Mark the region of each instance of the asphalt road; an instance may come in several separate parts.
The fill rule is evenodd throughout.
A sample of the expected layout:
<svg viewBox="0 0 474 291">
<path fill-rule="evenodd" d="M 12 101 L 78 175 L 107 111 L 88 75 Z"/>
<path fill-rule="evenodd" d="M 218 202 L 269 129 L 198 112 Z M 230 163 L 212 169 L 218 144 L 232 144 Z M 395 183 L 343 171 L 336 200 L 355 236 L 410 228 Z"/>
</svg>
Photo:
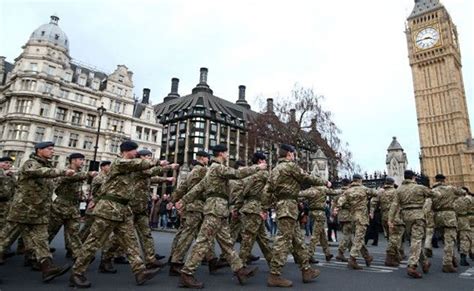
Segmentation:
<svg viewBox="0 0 474 291">
<path fill-rule="evenodd" d="M 315 266 L 321 270 L 321 275 L 313 283 L 303 284 L 301 280 L 301 273 L 290 256 L 285 267 L 283 276 L 293 281 L 294 290 L 382 290 L 386 291 L 407 290 L 474 291 L 474 267 L 460 267 L 457 274 L 446 274 L 441 272 L 441 265 L 442 249 L 434 249 L 433 264 L 429 274 L 425 275 L 423 279 L 412 279 L 406 276 L 406 261 L 398 268 L 385 267 L 383 263 L 386 243 L 382 238 L 378 246 L 371 246 L 369 241 L 369 251 L 375 258 L 373 265 L 361 271 L 348 270 L 346 264 L 334 261 L 328 263 L 322 262 Z M 143 286 L 136 286 L 129 265 L 117 265 L 118 274 L 99 274 L 97 270 L 99 262 L 98 258 L 89 268 L 87 276 L 92 283 L 92 290 L 177 290 L 178 277 L 169 277 L 167 268 Z M 19 255 L 7 260 L 6 264 L 0 267 L 0 277 L 3 281 L 0 285 L 0 291 L 17 290 L 43 290 L 48 291 L 73 289 L 68 286 L 69 273 L 46 284 L 41 282 L 41 274 L 23 266 L 23 258 Z M 208 275 L 207 266 L 201 266 L 195 276 L 204 282 L 207 290 L 271 290 L 266 285 L 268 270 L 266 261 L 262 259 L 254 264 L 260 269 L 256 277 L 250 279 L 245 286 L 240 286 L 229 269 L 224 269 L 213 275 Z M 174 233 L 154 232 L 155 244 L 159 253 L 165 255 L 169 255 L 170 246 Z M 69 262 L 65 256 L 62 231 L 53 242 L 53 246 L 57 248 L 54 259 L 56 263 L 64 264 Z M 316 257 L 323 260 L 320 248 L 318 248 Z M 253 253 L 260 255 L 260 250 L 256 246 Z M 332 252 L 336 254 L 336 249 L 333 245 Z"/>
</svg>

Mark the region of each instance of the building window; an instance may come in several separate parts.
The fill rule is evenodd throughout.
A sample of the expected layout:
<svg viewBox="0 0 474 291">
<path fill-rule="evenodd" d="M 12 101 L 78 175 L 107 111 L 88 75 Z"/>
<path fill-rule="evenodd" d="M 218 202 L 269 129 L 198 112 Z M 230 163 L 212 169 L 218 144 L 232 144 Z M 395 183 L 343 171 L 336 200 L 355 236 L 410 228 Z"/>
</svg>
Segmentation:
<svg viewBox="0 0 474 291">
<path fill-rule="evenodd" d="M 58 155 L 54 155 L 51 160 L 51 162 L 53 166 L 53 167 L 57 167 L 59 163 L 59 160 L 60 156 Z"/>
<path fill-rule="evenodd" d="M 60 107 L 58 107 L 56 111 L 56 119 L 62 121 L 66 121 L 67 111 L 67 109 Z"/>
<path fill-rule="evenodd" d="M 140 127 L 137 126 L 136 129 L 136 139 L 141 140 L 142 138 L 142 129 L 144 128 Z"/>
<path fill-rule="evenodd" d="M 78 84 L 82 86 L 85 86 L 86 82 L 86 77 L 84 76 L 80 76 L 79 81 L 78 79 Z"/>
<path fill-rule="evenodd" d="M 96 117 L 95 115 L 88 114 L 87 117 L 86 122 L 86 126 L 91 128 L 95 127 L 95 123 Z"/>
<path fill-rule="evenodd" d="M 150 129 L 146 128 L 144 130 L 144 134 L 143 136 L 145 141 L 149 141 L 150 133 Z"/>
<path fill-rule="evenodd" d="M 13 165 L 13 166 L 18 167 L 20 167 L 21 161 L 24 155 L 24 152 L 22 151 L 4 151 L 3 155 L 11 158 L 14 160 Z"/>
<path fill-rule="evenodd" d="M 45 128 L 43 127 L 37 127 L 36 129 L 35 136 L 35 140 L 36 142 L 40 142 L 44 140 Z"/>
<path fill-rule="evenodd" d="M 48 94 L 52 93 L 53 88 L 53 84 L 51 83 L 47 83 L 45 84 L 45 88 L 44 92 L 46 93 L 50 93 Z"/>
<path fill-rule="evenodd" d="M 186 123 L 183 122 L 179 124 L 179 130 L 182 131 L 186 130 Z"/>
<path fill-rule="evenodd" d="M 22 80 L 21 83 L 21 90 L 31 91 L 35 91 L 36 89 L 36 81 L 34 80 Z"/>
<path fill-rule="evenodd" d="M 152 130 L 152 134 L 151 141 L 156 143 L 158 138 L 158 131 L 156 130 Z"/>
<path fill-rule="evenodd" d="M 18 99 L 16 103 L 16 112 L 21 113 L 29 113 L 32 103 L 33 102 L 29 99 Z"/>
<path fill-rule="evenodd" d="M 66 99 L 68 98 L 69 92 L 69 91 L 62 89 L 60 91 L 60 97 Z"/>
<path fill-rule="evenodd" d="M 113 138 L 110 145 L 110 151 L 114 153 L 117 153 L 119 149 L 119 145 L 120 141 L 118 138 Z"/>
<path fill-rule="evenodd" d="M 89 100 L 89 105 L 94 106 L 96 106 L 97 102 L 97 99 L 92 97 L 90 97 Z"/>
<path fill-rule="evenodd" d="M 55 69 L 57 69 L 53 66 L 49 65 L 47 68 L 47 74 L 50 75 L 54 75 L 55 73 Z"/>
<path fill-rule="evenodd" d="M 55 129 L 53 135 L 53 142 L 54 142 L 56 146 L 61 146 L 62 144 L 63 139 L 64 135 L 65 134 L 63 130 L 61 130 Z"/>
<path fill-rule="evenodd" d="M 83 101 L 84 95 L 76 93 L 75 96 L 75 101 L 78 102 L 82 103 Z"/>
<path fill-rule="evenodd" d="M 38 64 L 36 63 L 30 63 L 30 70 L 33 71 L 37 72 L 38 70 Z"/>
<path fill-rule="evenodd" d="M 42 102 L 41 102 L 39 115 L 45 117 L 49 117 L 49 113 L 50 103 Z"/>
<path fill-rule="evenodd" d="M 70 136 L 69 142 L 68 146 L 71 147 L 77 147 L 77 144 L 79 139 L 79 135 L 75 133 L 71 133 Z"/>
<path fill-rule="evenodd" d="M 217 129 L 218 127 L 216 123 L 212 122 L 210 127 L 210 131 L 213 132 L 217 132 Z"/>
<path fill-rule="evenodd" d="M 146 115 L 146 119 L 149 120 L 151 120 L 151 111 L 147 111 Z"/>
<path fill-rule="evenodd" d="M 92 148 L 93 141 L 93 137 L 91 136 L 85 136 L 84 140 L 83 149 L 91 150 Z"/>
<path fill-rule="evenodd" d="M 29 125 L 27 124 L 11 124 L 11 126 L 9 132 L 9 138 L 15 140 L 21 140 L 26 141 L 28 138 L 29 129 Z"/>
<path fill-rule="evenodd" d="M 77 111 L 73 111 L 72 116 L 72 121 L 71 119 L 72 124 L 76 125 L 80 125 L 81 124 L 82 114 L 82 113 Z"/>
<path fill-rule="evenodd" d="M 120 112 L 120 108 L 122 104 L 122 102 L 118 101 L 115 100 L 110 103 L 110 108 L 113 112 L 118 113 Z"/>
<path fill-rule="evenodd" d="M 204 145 L 204 138 L 200 137 L 194 137 L 194 144 L 197 145 Z"/>
</svg>

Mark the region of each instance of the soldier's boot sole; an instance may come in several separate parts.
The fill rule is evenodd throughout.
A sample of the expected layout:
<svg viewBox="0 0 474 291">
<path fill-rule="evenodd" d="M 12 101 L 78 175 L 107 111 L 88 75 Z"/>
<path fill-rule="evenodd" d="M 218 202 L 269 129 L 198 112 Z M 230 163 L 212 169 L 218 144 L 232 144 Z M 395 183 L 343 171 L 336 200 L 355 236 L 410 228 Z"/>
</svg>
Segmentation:
<svg viewBox="0 0 474 291">
<path fill-rule="evenodd" d="M 235 275 L 241 285 L 243 285 L 248 278 L 254 277 L 258 270 L 258 267 L 251 267 L 253 268 L 247 267 L 243 267 L 236 272 Z"/>
<path fill-rule="evenodd" d="M 347 267 L 350 269 L 357 270 L 362 270 L 363 268 L 359 265 L 357 263 L 356 259 L 352 257 L 350 257 L 348 261 Z"/>
<path fill-rule="evenodd" d="M 348 262 L 348 259 L 342 254 L 340 253 L 335 257 L 337 261 L 344 262 Z"/>
<path fill-rule="evenodd" d="M 279 287 L 288 288 L 293 286 L 293 285 L 292 281 L 285 279 L 280 276 L 274 275 L 275 274 L 270 274 L 267 279 L 267 286 L 270 287 Z"/>
<path fill-rule="evenodd" d="M 319 277 L 320 273 L 320 270 L 316 269 L 309 268 L 311 269 L 303 270 L 302 273 L 302 279 L 303 283 L 308 283 L 312 282 L 315 278 Z"/>
<path fill-rule="evenodd" d="M 181 273 L 180 282 L 179 280 L 178 287 L 181 288 L 185 288 L 200 289 L 204 288 L 204 283 L 200 282 L 195 279 L 193 275 L 189 275 L 187 274 Z"/>
<path fill-rule="evenodd" d="M 43 279 L 41 280 L 46 283 L 51 281 L 57 277 L 64 275 L 67 272 L 71 269 L 71 267 L 70 265 L 66 265 L 64 266 L 56 272 L 52 272 L 49 274 L 43 274 Z"/>
<path fill-rule="evenodd" d="M 451 265 L 443 265 L 442 270 L 442 272 L 447 273 L 457 273 L 457 269 L 455 268 Z"/>
<path fill-rule="evenodd" d="M 73 287 L 81 289 L 91 288 L 91 284 L 85 277 L 81 278 L 75 278 L 75 276 L 74 274 L 70 276 L 69 283 L 69 287 Z M 84 280 L 81 282 L 77 282 L 75 281 L 80 279 Z"/>
<path fill-rule="evenodd" d="M 156 276 L 160 270 L 160 268 L 156 268 L 154 269 L 146 269 L 143 271 L 142 271 L 135 276 L 136 284 L 138 285 L 142 285 L 146 282 L 150 280 Z"/>
<path fill-rule="evenodd" d="M 422 275 L 417 271 L 415 267 L 411 268 L 408 268 L 407 271 L 407 275 L 413 278 L 418 279 L 422 278 Z"/>
</svg>

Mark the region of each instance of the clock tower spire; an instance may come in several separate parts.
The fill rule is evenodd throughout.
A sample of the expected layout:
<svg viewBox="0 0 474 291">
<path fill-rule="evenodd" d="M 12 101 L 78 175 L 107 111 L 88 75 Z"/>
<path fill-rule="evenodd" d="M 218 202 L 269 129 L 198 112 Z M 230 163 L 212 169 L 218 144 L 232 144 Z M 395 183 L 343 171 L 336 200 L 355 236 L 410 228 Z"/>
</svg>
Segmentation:
<svg viewBox="0 0 474 291">
<path fill-rule="evenodd" d="M 449 183 L 466 186 L 474 190 L 474 142 L 472 137 L 463 81 L 461 55 L 458 39 L 457 29 L 445 7 L 437 0 L 415 0 L 415 6 L 407 20 L 406 27 L 406 33 L 410 64 L 412 71 L 421 150 L 421 171 L 432 180 L 436 174 L 443 173 L 448 179 Z"/>
</svg>

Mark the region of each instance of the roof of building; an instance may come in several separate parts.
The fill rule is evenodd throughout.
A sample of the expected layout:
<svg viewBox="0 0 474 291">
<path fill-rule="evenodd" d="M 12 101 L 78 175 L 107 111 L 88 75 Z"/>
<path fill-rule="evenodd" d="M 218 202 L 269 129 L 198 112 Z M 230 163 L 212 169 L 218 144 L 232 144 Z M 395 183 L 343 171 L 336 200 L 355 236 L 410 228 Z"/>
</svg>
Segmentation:
<svg viewBox="0 0 474 291">
<path fill-rule="evenodd" d="M 403 149 L 399 142 L 397 141 L 396 137 L 393 137 L 392 141 L 389 146 L 387 150 L 387 151 L 391 151 L 402 150 L 403 152 Z"/>
<path fill-rule="evenodd" d="M 0 76 L 0 85 L 4 85 L 5 84 L 8 73 L 12 72 L 14 68 L 14 64 L 7 62 L 9 61 L 4 61 L 4 75 L 2 76 Z"/>
<path fill-rule="evenodd" d="M 42 25 L 35 30 L 30 36 L 30 40 L 39 41 L 44 41 L 49 42 L 62 47 L 69 51 L 69 44 L 67 36 L 58 25 L 59 17 L 55 15 L 53 15 L 50 22 Z"/>
<path fill-rule="evenodd" d="M 414 18 L 425 13 L 435 10 L 444 6 L 438 1 L 440 0 L 415 0 L 415 6 L 412 11 L 408 19 Z"/>
</svg>

